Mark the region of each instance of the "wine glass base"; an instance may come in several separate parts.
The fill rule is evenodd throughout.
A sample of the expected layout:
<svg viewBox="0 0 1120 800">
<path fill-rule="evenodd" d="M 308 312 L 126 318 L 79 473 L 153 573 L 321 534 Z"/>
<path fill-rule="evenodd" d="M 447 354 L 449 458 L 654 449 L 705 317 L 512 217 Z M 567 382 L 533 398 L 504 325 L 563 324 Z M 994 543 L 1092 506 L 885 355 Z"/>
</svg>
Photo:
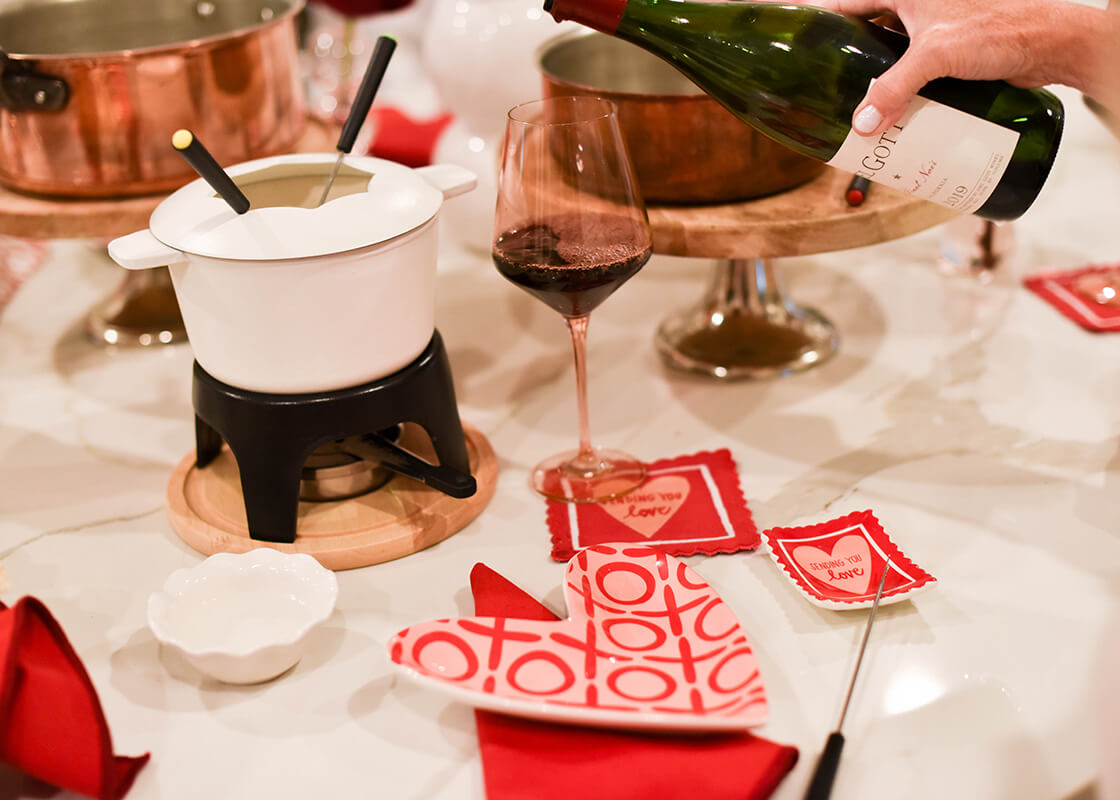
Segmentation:
<svg viewBox="0 0 1120 800">
<path fill-rule="evenodd" d="M 688 311 L 665 320 L 657 330 L 656 346 L 664 364 L 672 368 L 722 379 L 765 379 L 800 372 L 822 363 L 835 353 L 839 338 L 832 324 L 812 308 L 799 308 L 776 319 L 739 309 L 723 309 L 716 312 L 703 308 Z"/>
<path fill-rule="evenodd" d="M 539 494 L 551 500 L 562 502 L 585 503 L 601 502 L 622 496 L 634 490 L 644 482 L 647 472 L 644 464 L 631 456 L 614 450 L 595 450 L 597 465 L 587 470 L 576 463 L 578 452 L 574 451 L 559 454 L 543 461 L 534 468 L 530 476 L 530 486 Z"/>
<path fill-rule="evenodd" d="M 664 363 L 671 368 L 722 379 L 766 379 L 801 372 L 825 361 L 835 353 L 840 339 L 833 325 L 815 310 L 798 306 L 783 296 L 774 264 L 767 259 L 729 259 L 717 263 L 709 286 L 699 305 L 666 319 L 659 327 L 655 339 L 656 347 Z"/>
<path fill-rule="evenodd" d="M 169 271 L 165 266 L 146 270 L 128 271 L 123 281 L 114 292 L 95 306 L 88 314 L 85 321 L 85 335 L 95 343 L 124 347 L 149 347 L 183 343 L 187 341 L 187 335 L 172 285 Z"/>
</svg>

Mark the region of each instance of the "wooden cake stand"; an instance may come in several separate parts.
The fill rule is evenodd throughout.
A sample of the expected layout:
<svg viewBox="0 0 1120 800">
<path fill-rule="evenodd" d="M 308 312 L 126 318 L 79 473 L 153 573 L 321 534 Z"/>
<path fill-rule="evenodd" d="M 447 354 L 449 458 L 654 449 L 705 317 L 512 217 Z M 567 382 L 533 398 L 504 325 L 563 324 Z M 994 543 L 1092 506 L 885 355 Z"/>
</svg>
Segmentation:
<svg viewBox="0 0 1120 800">
<path fill-rule="evenodd" d="M 463 422 L 468 455 L 477 490 L 473 496 L 457 500 L 410 478 L 395 475 L 384 485 L 368 493 L 343 500 L 299 503 L 295 543 L 272 543 L 250 538 L 237 463 L 228 446 L 204 469 L 197 468 L 193 451 L 174 470 L 167 486 L 168 515 L 174 530 L 187 544 L 206 555 L 221 552 L 244 552 L 263 545 L 286 552 L 309 553 L 327 568 L 337 570 L 367 566 L 405 556 L 442 541 L 463 528 L 485 508 L 495 491 L 498 471 L 496 455 L 486 437 L 477 428 Z M 424 460 L 436 460 L 429 438 L 416 425 L 403 425 L 400 444 Z"/>
<path fill-rule="evenodd" d="M 22 193 L 0 186 L 0 234 L 21 238 L 76 239 L 108 240 L 148 227 L 151 214 L 167 195 L 161 194 L 132 197 L 92 199 L 47 197 Z M 86 334 L 95 342 L 119 345 L 161 345 L 187 341 L 167 267 L 126 272 L 120 285 L 88 313 L 85 323 Z M 309 119 L 304 134 L 293 150 L 297 152 L 334 152 L 337 135 L 336 130 L 315 119 Z"/>
<path fill-rule="evenodd" d="M 656 344 L 663 361 L 670 367 L 723 379 L 772 377 L 799 371 L 820 363 L 833 354 L 839 342 L 834 326 L 816 310 L 800 307 L 783 295 L 772 259 L 834 251 L 875 244 L 916 233 L 953 218 L 958 213 L 878 184 L 871 187 L 863 204 L 852 208 L 844 199 L 851 174 L 828 168 L 806 184 L 779 194 L 734 204 L 680 207 L 656 206 L 648 207 L 655 252 L 667 255 L 721 259 L 699 304 L 668 317 L 657 329 Z"/>
</svg>

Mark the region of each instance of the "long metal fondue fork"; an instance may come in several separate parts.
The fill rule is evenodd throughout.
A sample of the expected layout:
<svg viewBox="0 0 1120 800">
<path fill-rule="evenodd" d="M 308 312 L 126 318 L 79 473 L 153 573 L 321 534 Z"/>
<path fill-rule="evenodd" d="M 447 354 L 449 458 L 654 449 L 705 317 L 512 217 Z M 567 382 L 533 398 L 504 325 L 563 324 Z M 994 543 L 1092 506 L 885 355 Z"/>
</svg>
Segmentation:
<svg viewBox="0 0 1120 800">
<path fill-rule="evenodd" d="M 891 562 L 887 559 L 864 630 L 858 652 L 857 660 L 850 679 L 837 726 L 828 738 L 805 796 L 803 800 L 826 800 L 830 795 L 844 742 L 844 738 L 841 730 L 851 698 L 880 600 Z"/>
<path fill-rule="evenodd" d="M 321 206 L 326 200 L 338 174 L 344 158 L 352 149 L 359 131 L 368 113 L 375 95 L 386 70 L 390 58 L 396 47 L 396 40 L 389 36 L 383 35 L 378 38 L 365 72 L 360 86 L 342 129 L 337 144 L 338 155 L 318 204 Z"/>
</svg>

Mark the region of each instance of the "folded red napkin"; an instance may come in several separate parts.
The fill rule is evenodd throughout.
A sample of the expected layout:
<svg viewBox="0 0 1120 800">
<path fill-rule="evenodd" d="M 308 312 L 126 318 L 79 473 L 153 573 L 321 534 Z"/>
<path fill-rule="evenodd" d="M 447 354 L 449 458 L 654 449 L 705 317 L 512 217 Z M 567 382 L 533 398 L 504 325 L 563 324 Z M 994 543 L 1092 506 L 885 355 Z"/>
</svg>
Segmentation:
<svg viewBox="0 0 1120 800">
<path fill-rule="evenodd" d="M 0 760 L 54 786 L 104 800 L 117 800 L 127 793 L 138 771 L 147 763 L 150 753 L 135 757 L 114 757 L 110 733 L 95 689 L 85 669 L 56 620 L 38 599 L 24 596 L 11 609 L 0 603 Z"/>
<path fill-rule="evenodd" d="M 799 758 L 797 749 L 746 733 L 701 735 L 655 734 L 555 724 L 478 710 L 476 716 L 486 793 L 489 800 L 599 800 L 656 800 L 687 797 L 708 800 L 761 800 L 768 798 Z M 482 564 L 475 565 L 470 577 L 476 615 L 544 620 L 559 619 L 555 614 L 496 572 Z"/>
<path fill-rule="evenodd" d="M 435 147 L 441 134 L 454 117 L 449 113 L 442 113 L 431 119 L 418 120 L 393 107 L 372 108 L 368 119 L 374 130 L 373 138 L 368 148 L 369 155 L 397 162 L 415 168 L 431 164 Z"/>
</svg>

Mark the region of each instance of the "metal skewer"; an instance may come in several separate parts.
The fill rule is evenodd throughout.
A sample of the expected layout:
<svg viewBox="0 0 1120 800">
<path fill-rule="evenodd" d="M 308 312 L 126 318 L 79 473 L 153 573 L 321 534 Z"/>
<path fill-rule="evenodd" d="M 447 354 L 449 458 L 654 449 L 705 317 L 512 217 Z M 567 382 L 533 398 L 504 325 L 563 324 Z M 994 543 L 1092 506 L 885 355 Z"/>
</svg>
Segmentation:
<svg viewBox="0 0 1120 800">
<path fill-rule="evenodd" d="M 855 665 L 847 689 L 838 723 L 834 731 L 829 736 L 803 800 L 827 800 L 830 795 L 844 742 L 844 738 L 841 732 L 865 651 L 891 562 L 887 559 L 863 633 Z"/>
<path fill-rule="evenodd" d="M 343 127 L 337 145 L 338 154 L 325 187 L 319 200 L 320 206 L 325 202 L 341 167 L 344 158 L 352 149 L 359 131 L 368 113 L 391 56 L 396 46 L 396 40 L 389 36 L 383 35 L 378 38 L 360 86 Z"/>
<path fill-rule="evenodd" d="M 249 210 L 250 202 L 224 170 L 196 137 L 189 130 L 181 129 L 172 134 L 172 145 L 207 183 L 224 199 L 237 214 L 243 214 Z"/>
</svg>

